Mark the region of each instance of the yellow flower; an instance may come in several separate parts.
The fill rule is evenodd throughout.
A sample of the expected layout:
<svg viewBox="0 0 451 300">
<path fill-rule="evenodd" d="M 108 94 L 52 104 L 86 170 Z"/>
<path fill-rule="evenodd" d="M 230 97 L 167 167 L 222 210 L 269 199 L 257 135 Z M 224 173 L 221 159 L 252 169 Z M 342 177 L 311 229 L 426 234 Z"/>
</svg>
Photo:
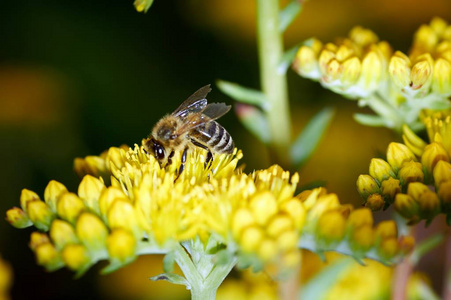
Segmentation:
<svg viewBox="0 0 451 300">
<path fill-rule="evenodd" d="M 72 270 L 77 271 L 83 268 L 90 263 L 91 258 L 87 249 L 83 245 L 77 244 L 67 244 L 62 251 L 61 255 L 64 262 L 68 268 Z"/>
<path fill-rule="evenodd" d="M 4 260 L 0 257 L 0 299 L 5 300 L 6 300 L 10 299 L 9 294 L 9 290 L 12 284 L 13 278 L 12 269 L 10 265 Z"/>
<path fill-rule="evenodd" d="M 105 187 L 103 181 L 90 175 L 87 175 L 83 177 L 78 189 L 78 194 L 80 198 L 83 202 L 85 206 L 97 213 L 99 213 L 99 204 L 98 200 L 101 193 Z"/>
<path fill-rule="evenodd" d="M 54 180 L 51 180 L 47 186 L 44 192 L 44 197 L 45 201 L 50 208 L 53 212 L 56 212 L 56 208 L 58 199 L 64 194 L 68 192 L 66 187 L 62 184 Z"/>
<path fill-rule="evenodd" d="M 369 169 L 369 174 L 379 182 L 381 182 L 391 177 L 395 177 L 395 175 L 390 165 L 385 161 L 383 159 L 373 158 L 371 161 Z"/>
<path fill-rule="evenodd" d="M 109 255 L 113 260 L 117 260 L 121 263 L 128 263 L 132 261 L 136 256 L 136 242 L 135 238 L 132 233 L 124 229 L 114 229 L 108 237 L 106 242 Z"/>
<path fill-rule="evenodd" d="M 403 144 L 399 143 L 395 143 L 393 142 L 391 143 L 390 143 L 387 149 L 387 161 L 391 166 L 395 172 L 397 172 L 404 162 L 415 161 L 416 161 L 416 158 L 414 154 L 410 151 L 408 147 Z"/>
<path fill-rule="evenodd" d="M 367 199 L 370 195 L 381 192 L 380 191 L 379 186 L 378 184 L 372 176 L 368 175 L 361 175 L 358 177 L 357 184 L 356 182 L 358 191 L 362 198 Z"/>
</svg>

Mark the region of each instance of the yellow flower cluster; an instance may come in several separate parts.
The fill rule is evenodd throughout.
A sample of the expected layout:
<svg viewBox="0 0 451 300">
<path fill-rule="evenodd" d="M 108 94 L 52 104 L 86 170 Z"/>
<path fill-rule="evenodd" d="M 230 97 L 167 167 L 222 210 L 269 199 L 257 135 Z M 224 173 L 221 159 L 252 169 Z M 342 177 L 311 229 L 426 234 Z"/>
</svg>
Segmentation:
<svg viewBox="0 0 451 300">
<path fill-rule="evenodd" d="M 310 191 L 305 191 L 298 195 L 304 204 L 308 212 L 305 225 L 300 243 L 301 248 L 312 250 L 314 252 L 335 251 L 353 256 L 359 261 L 365 257 L 369 257 L 388 264 L 397 256 L 401 256 L 410 251 L 413 247 L 414 241 L 411 237 L 398 237 L 398 233 L 396 224 L 393 220 L 381 222 L 375 226 L 371 211 L 367 208 L 353 209 L 352 205 L 341 205 L 336 194 L 327 194 L 325 190 L 321 188 Z"/>
<path fill-rule="evenodd" d="M 9 264 L 4 261 L 4 260 L 0 258 L 0 300 L 6 300 L 10 299 L 9 294 L 9 290 L 12 283 L 12 270 Z"/>
<path fill-rule="evenodd" d="M 83 175 L 77 194 L 69 192 L 63 184 L 52 180 L 45 189 L 43 201 L 35 192 L 23 189 L 20 199 L 21 208 L 12 208 L 7 213 L 7 220 L 15 227 L 22 228 L 33 225 L 41 231 L 32 234 L 30 245 L 36 255 L 38 263 L 51 270 L 66 266 L 81 273 L 101 259 L 110 259 L 109 271 L 133 261 L 137 255 L 147 253 L 169 253 L 176 243 L 199 240 L 205 245 L 210 245 L 212 240 L 230 253 L 239 257 L 242 266 L 252 265 L 257 269 L 266 268 L 275 273 L 295 266 L 299 260 L 299 243 L 306 219 L 308 223 L 306 234 L 313 238 L 316 251 L 331 250 L 333 245 L 343 245 L 356 252 L 356 257 L 363 257 L 373 250 L 372 257 L 381 260 L 390 260 L 400 253 L 396 227 L 391 225 L 389 233 L 373 227 L 373 221 L 369 210 L 353 210 L 348 206 L 341 206 L 335 194 L 326 195 L 325 190 L 320 189 L 294 196 L 299 177 L 297 173 L 293 175 L 276 165 L 267 169 L 245 174 L 236 166 L 242 155 L 239 150 L 230 155 L 215 155 L 212 162 L 205 167 L 206 151 L 199 149 L 189 150 L 184 170 L 179 176 L 181 157 L 180 152 L 175 154 L 170 165 L 162 167 L 154 157 L 144 152 L 142 145 L 133 148 L 113 147 L 98 157 L 90 157 L 75 160 L 76 173 Z M 103 179 L 99 174 L 109 174 L 110 178 Z"/>
<path fill-rule="evenodd" d="M 429 145 L 417 136 L 405 125 L 404 130 L 404 144 L 398 143 L 392 143 L 388 146 L 386 160 L 376 158 L 371 160 L 369 171 L 369 175 L 360 175 L 357 181 L 357 189 L 365 201 L 365 205 L 375 211 L 394 203 L 394 208 L 404 217 L 412 223 L 416 223 L 423 219 L 429 222 L 439 213 L 446 214 L 449 223 L 451 219 L 451 164 L 449 163 L 451 155 L 451 111 L 437 112 L 426 112 L 422 114 L 422 119 L 427 129 L 430 141 Z"/>
<path fill-rule="evenodd" d="M 408 55 L 400 51 L 393 51 L 390 45 L 384 41 L 380 41 L 375 33 L 361 27 L 356 27 L 351 30 L 348 37 L 340 39 L 335 43 L 324 44 L 316 39 L 311 39 L 301 46 L 293 63 L 294 70 L 301 76 L 320 81 L 323 86 L 352 99 L 361 99 L 363 105 L 369 105 L 382 119 L 372 118 L 372 122 L 368 121 L 369 125 L 382 125 L 400 130 L 404 122 L 413 127 L 419 127 L 418 119 L 419 113 L 423 108 L 440 109 L 450 108 L 447 98 L 451 95 L 451 26 L 439 18 L 434 18 L 429 25 L 424 25 L 419 28 L 415 35 L 414 41 Z"/>
</svg>

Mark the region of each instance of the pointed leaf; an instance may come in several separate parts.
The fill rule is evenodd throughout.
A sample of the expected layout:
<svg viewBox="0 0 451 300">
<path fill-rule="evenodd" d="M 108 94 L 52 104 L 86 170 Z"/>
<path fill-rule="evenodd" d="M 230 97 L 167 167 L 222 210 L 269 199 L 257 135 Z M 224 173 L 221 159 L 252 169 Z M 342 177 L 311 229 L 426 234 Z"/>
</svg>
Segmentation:
<svg viewBox="0 0 451 300">
<path fill-rule="evenodd" d="M 444 98 L 446 99 L 435 99 L 428 101 L 426 102 L 428 103 L 424 103 L 424 108 L 426 108 L 434 110 L 445 110 L 451 108 L 451 103 L 448 99 Z"/>
<path fill-rule="evenodd" d="M 117 262 L 111 262 L 111 263 L 100 271 L 100 272 L 102 275 L 106 275 L 111 273 L 119 269 L 124 266 L 124 264 Z"/>
<path fill-rule="evenodd" d="M 84 275 L 89 269 L 92 265 L 93 264 L 87 264 L 75 272 L 74 279 L 78 279 Z"/>
<path fill-rule="evenodd" d="M 295 19 L 302 9 L 302 6 L 301 1 L 297 0 L 293 0 L 280 12 L 279 17 L 279 32 L 282 33 L 288 28 Z"/>
<path fill-rule="evenodd" d="M 267 102 L 265 94 L 261 91 L 241 86 L 241 85 L 227 81 L 221 80 L 217 80 L 216 84 L 222 92 L 235 100 L 239 102 L 248 104 L 255 105 L 263 109 L 267 109 Z"/>
<path fill-rule="evenodd" d="M 310 300 L 323 299 L 328 291 L 327 287 L 332 287 L 342 274 L 353 262 L 351 259 L 347 258 L 339 261 L 325 268 L 318 274 L 309 281 L 302 289 L 298 296 L 298 299 L 308 299 Z"/>
<path fill-rule="evenodd" d="M 325 108 L 315 115 L 309 122 L 302 132 L 301 132 L 291 148 L 291 157 L 294 164 L 298 167 L 305 163 L 307 159 L 311 156 L 321 140 L 322 137 L 329 125 L 332 119 L 334 114 L 334 110 L 330 108 Z"/>
<path fill-rule="evenodd" d="M 165 273 L 172 273 L 174 270 L 175 257 L 174 252 L 169 252 L 164 256 L 163 263 L 163 269 Z"/>
<path fill-rule="evenodd" d="M 171 273 L 165 273 L 150 277 L 152 278 L 148 278 L 153 281 L 157 281 L 161 280 L 168 281 L 174 284 L 185 285 L 187 289 L 191 289 L 191 286 L 187 280 L 182 276 L 177 274 Z"/>
<path fill-rule="evenodd" d="M 353 117 L 359 123 L 363 125 L 375 127 L 379 127 L 386 126 L 386 121 L 382 118 L 381 117 L 376 115 L 372 115 L 356 113 Z"/>
<path fill-rule="evenodd" d="M 248 130 L 262 142 L 266 144 L 270 142 L 269 126 L 267 122 L 266 117 L 261 111 L 254 107 L 249 105 L 242 104 L 238 104 L 235 108 L 236 109 L 236 113 L 238 117 L 242 123 L 246 128 Z"/>
</svg>

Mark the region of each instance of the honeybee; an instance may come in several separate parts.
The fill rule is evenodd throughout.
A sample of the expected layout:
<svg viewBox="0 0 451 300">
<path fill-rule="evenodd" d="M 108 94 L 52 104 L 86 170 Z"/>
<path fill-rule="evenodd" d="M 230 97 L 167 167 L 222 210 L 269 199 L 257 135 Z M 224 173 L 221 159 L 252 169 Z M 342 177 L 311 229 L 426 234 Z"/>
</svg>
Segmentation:
<svg viewBox="0 0 451 300">
<path fill-rule="evenodd" d="M 210 85 L 206 85 L 198 90 L 187 99 L 172 113 L 159 120 L 153 128 L 151 133 L 143 145 L 146 152 L 153 154 L 163 167 L 172 163 L 171 159 L 176 151 L 183 151 L 181 159 L 181 165 L 179 169 L 179 176 L 184 168 L 188 149 L 193 146 L 202 148 L 208 151 L 207 158 L 205 164 L 207 166 L 214 154 L 232 153 L 234 148 L 234 143 L 229 133 L 218 123 L 215 120 L 227 113 L 231 107 L 222 103 L 207 103 L 206 95 L 211 91 Z"/>
</svg>

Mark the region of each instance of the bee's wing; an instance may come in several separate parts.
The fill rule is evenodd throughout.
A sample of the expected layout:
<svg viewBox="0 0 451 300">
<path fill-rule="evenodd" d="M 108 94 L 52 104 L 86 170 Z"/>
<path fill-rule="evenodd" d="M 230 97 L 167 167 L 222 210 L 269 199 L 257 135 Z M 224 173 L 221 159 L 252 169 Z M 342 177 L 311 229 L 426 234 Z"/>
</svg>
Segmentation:
<svg viewBox="0 0 451 300">
<path fill-rule="evenodd" d="M 211 90 L 210 85 L 206 85 L 198 90 L 182 103 L 172 114 L 173 115 L 181 118 L 182 119 L 186 118 L 190 114 L 194 113 L 201 112 L 205 109 L 207 105 L 207 101 L 206 96 Z"/>
<path fill-rule="evenodd" d="M 206 116 L 211 120 L 215 120 L 221 117 L 227 113 L 231 108 L 232 107 L 223 103 L 209 103 L 202 112 L 202 114 Z"/>
</svg>

